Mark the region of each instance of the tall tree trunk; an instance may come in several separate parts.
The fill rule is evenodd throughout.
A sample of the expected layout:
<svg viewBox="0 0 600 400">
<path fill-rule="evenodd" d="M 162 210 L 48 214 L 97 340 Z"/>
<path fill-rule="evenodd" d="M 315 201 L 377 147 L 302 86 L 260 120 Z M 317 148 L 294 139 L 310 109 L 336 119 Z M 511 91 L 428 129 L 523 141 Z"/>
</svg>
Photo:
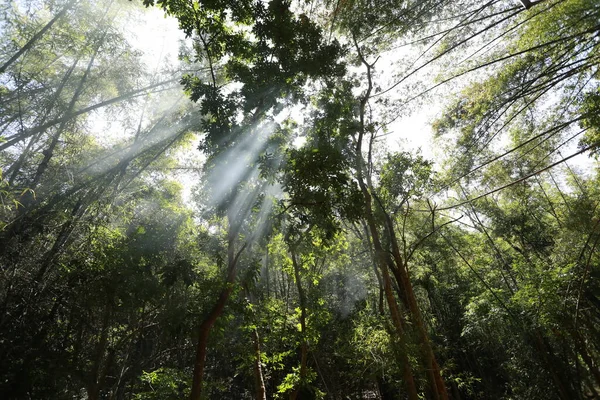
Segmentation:
<svg viewBox="0 0 600 400">
<path fill-rule="evenodd" d="M 253 328 L 253 333 L 254 359 L 255 391 L 256 389 L 256 400 L 267 400 L 266 391 L 262 369 L 260 339 L 257 328 Z"/>
<path fill-rule="evenodd" d="M 7 68 L 15 62 L 20 56 L 31 48 L 52 26 L 61 18 L 66 14 L 66 12 L 76 4 L 77 0 L 69 0 L 65 5 L 42 29 L 38 32 L 16 53 L 7 61 L 0 67 L 0 74 L 5 72 Z"/>
<path fill-rule="evenodd" d="M 255 381 L 255 396 L 256 400 L 266 400 L 266 390 L 265 386 L 261 360 L 261 353 L 260 338 L 256 324 L 257 323 L 256 319 L 255 312 L 251 310 L 252 322 L 255 326 L 252 330 L 252 338 L 254 353 L 254 360 L 253 369 Z M 244 283 L 244 289 L 246 293 L 246 300 L 252 305 L 254 305 L 254 301 L 252 293 L 246 283 Z"/>
<path fill-rule="evenodd" d="M 378 266 L 377 258 L 374 251 L 370 237 L 369 231 L 368 227 L 363 219 L 361 222 L 365 237 L 363 241 L 369 250 L 369 253 L 372 261 L 374 274 L 375 274 L 378 283 L 379 291 L 378 303 L 377 311 L 380 315 L 384 315 L 384 287 L 383 280 L 379 271 Z"/>
<path fill-rule="evenodd" d="M 425 364 L 429 377 L 430 389 L 435 400 L 448 400 L 448 395 L 447 390 L 441 375 L 440 369 L 433 351 L 414 292 L 410 278 L 407 266 L 402 257 L 399 250 L 398 241 L 391 218 L 387 212 L 382 209 L 386 219 L 388 235 L 389 235 L 392 248 L 392 252 L 396 266 L 395 270 L 399 273 L 395 276 L 401 280 L 396 282 L 402 289 L 406 299 L 408 307 L 419 336 Z"/>
<path fill-rule="evenodd" d="M 102 388 L 101 367 L 108 341 L 108 335 L 111 310 L 111 305 L 107 303 L 103 316 L 100 337 L 96 346 L 94 354 L 94 358 L 91 370 L 89 374 L 89 381 L 87 389 L 88 399 L 91 400 L 100 400 L 100 392 Z"/>
<path fill-rule="evenodd" d="M 425 354 L 425 362 L 429 377 L 431 392 L 435 399 L 447 400 L 448 396 L 429 342 L 414 295 L 407 271 L 398 250 L 398 246 L 393 229 L 388 229 L 389 240 L 392 246 L 394 260 L 390 260 L 387 254 L 382 247 L 377 225 L 373 214 L 372 195 L 372 184 L 368 173 L 369 167 L 364 161 L 362 151 L 362 142 L 367 131 L 365 112 L 373 87 L 372 76 L 373 64 L 368 63 L 362 53 L 356 37 L 352 36 L 360 60 L 367 70 L 368 88 L 360 100 L 359 109 L 359 128 L 356 147 L 356 160 L 357 179 L 365 204 L 365 215 L 382 274 L 386 296 L 394 324 L 402 342 L 405 336 L 399 314 L 399 308 L 391 290 L 391 281 L 388 269 L 388 262 L 393 272 L 397 271 L 401 273 L 398 285 L 403 291 L 402 295 L 406 297 L 407 305 L 416 325 Z M 404 373 L 410 400 L 417 399 L 418 395 L 412 374 L 405 370 L 411 367 L 406 363 Z M 382 209 L 385 215 L 389 220 L 389 215 Z M 410 374 L 410 379 L 406 377 Z"/>
<path fill-rule="evenodd" d="M 24 149 L 15 162 L 5 173 L 10 176 L 8 182 L 11 186 L 18 175 L 18 174 L 30 151 L 34 144 L 38 141 L 42 134 L 42 131 L 40 133 L 31 138 L 25 149 Z M 56 90 L 49 105 L 46 109 L 42 117 L 40 122 L 44 122 L 52 111 L 66 84 L 69 80 L 75 68 L 79 61 L 79 56 L 67 71 L 61 81 L 59 86 Z"/>
<path fill-rule="evenodd" d="M 380 269 L 385 297 L 391 314 L 392 322 L 398 336 L 398 341 L 400 344 L 400 361 L 403 365 L 403 378 L 405 382 L 409 400 L 416 400 L 419 398 L 417 388 L 407 354 L 406 338 L 403 319 L 401 315 L 400 308 L 393 293 L 391 279 L 389 272 L 387 256 L 382 247 L 374 217 L 372 213 L 371 200 L 371 195 L 363 181 L 361 187 L 365 200 L 365 212 L 368 225 L 370 230 L 370 234 L 373 244 L 376 259 Z"/>
<path fill-rule="evenodd" d="M 38 133 L 43 132 L 49 128 L 67 121 L 71 120 L 76 117 L 107 106 L 128 100 L 131 100 L 137 97 L 156 92 L 150 92 L 150 90 L 155 89 L 170 83 L 178 82 L 181 78 L 177 77 L 147 86 L 101 102 L 72 112 L 25 131 L 17 135 L 13 135 L 0 144 L 0 151 L 10 147 L 19 142 Z M 157 92 L 162 91 L 166 89 L 158 89 Z"/>
<path fill-rule="evenodd" d="M 301 314 L 300 319 L 301 332 L 302 338 L 300 358 L 300 386 L 293 391 L 290 396 L 290 400 L 294 400 L 298 397 L 300 389 L 305 383 L 307 371 L 308 347 L 308 343 L 306 333 L 306 295 L 302 283 L 300 269 L 295 252 L 294 248 L 290 246 L 290 253 L 294 270 L 294 275 L 299 296 Z"/>
<path fill-rule="evenodd" d="M 43 151 L 44 157 L 40 163 L 33 179 L 29 186 L 30 189 L 35 190 L 48 166 L 60 137 L 66 126 L 69 120 L 65 120 L 60 124 L 51 141 L 48 147 Z M 98 43 L 83 75 L 66 110 L 65 115 L 70 115 L 73 111 L 76 103 L 79 99 L 83 91 L 86 82 L 90 74 L 96 57 L 103 43 L 107 33 L 107 28 L 103 34 Z"/>
<path fill-rule="evenodd" d="M 199 336 L 196 353 L 191 391 L 190 400 L 200 400 L 201 396 L 206 356 L 207 345 L 211 330 L 217 320 L 222 314 L 227 301 L 233 290 L 235 281 L 239 257 L 245 248 L 247 244 L 244 244 L 236 254 L 235 251 L 235 239 L 237 235 L 237 229 L 233 229 L 231 221 L 229 222 L 228 245 L 228 274 L 223 288 L 215 304 L 207 316 L 200 325 L 199 332 Z"/>
</svg>

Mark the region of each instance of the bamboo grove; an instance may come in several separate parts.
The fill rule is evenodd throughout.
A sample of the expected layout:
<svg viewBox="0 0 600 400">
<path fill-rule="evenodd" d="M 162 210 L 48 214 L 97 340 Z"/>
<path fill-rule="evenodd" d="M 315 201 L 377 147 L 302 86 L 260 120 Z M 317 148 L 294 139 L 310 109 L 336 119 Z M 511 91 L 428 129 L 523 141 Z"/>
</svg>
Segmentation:
<svg viewBox="0 0 600 400">
<path fill-rule="evenodd" d="M 101 0 L 6 0 L 0 3 L 0 397 L 7 399 L 412 399 L 600 399 L 600 178 L 597 161 L 600 138 L 600 3 L 590 0 L 492 0 L 474 3 L 461 0 Z M 177 22 L 182 39 L 165 40 L 158 57 L 148 58 L 138 45 L 149 32 L 160 29 L 151 12 Z M 427 155 L 398 140 L 398 136 L 432 144 Z M 410 123 L 411 115 L 434 115 L 422 126 Z M 168 52 L 178 55 L 176 62 L 161 56 Z"/>
</svg>

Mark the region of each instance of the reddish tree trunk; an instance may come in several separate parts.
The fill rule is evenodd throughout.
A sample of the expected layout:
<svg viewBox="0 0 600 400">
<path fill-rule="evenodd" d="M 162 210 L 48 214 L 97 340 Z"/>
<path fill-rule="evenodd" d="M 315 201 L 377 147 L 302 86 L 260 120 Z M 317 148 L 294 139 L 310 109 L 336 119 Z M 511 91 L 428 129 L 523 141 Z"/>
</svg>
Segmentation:
<svg viewBox="0 0 600 400">
<path fill-rule="evenodd" d="M 200 325 L 194 370 L 191 391 L 190 400 L 200 400 L 201 394 L 206 357 L 207 345 L 211 329 L 217 320 L 222 314 L 227 301 L 233 290 L 235 281 L 239 257 L 247 245 L 245 243 L 235 255 L 234 248 L 236 234 L 230 225 L 229 229 L 228 248 L 228 273 L 225 285 L 219 296 L 217 301 L 208 315 Z"/>
<path fill-rule="evenodd" d="M 256 400 L 266 400 L 266 390 L 262 370 L 261 359 L 260 338 L 257 329 L 253 329 L 253 336 L 255 356 L 255 363 L 254 368 L 255 378 L 256 396 Z"/>
<path fill-rule="evenodd" d="M 393 225 L 388 228 L 392 245 L 392 250 L 396 265 L 395 271 L 395 275 L 398 284 L 403 290 L 407 303 L 408 308 L 420 339 L 420 343 L 423 354 L 423 358 L 428 374 L 430 389 L 435 400 L 448 400 L 448 393 L 444 382 L 441 376 L 441 372 L 431 345 L 416 299 L 407 269 L 401 257 L 396 238 L 393 229 Z"/>
<path fill-rule="evenodd" d="M 405 340 L 404 325 L 399 306 L 393 293 L 386 255 L 382 247 L 374 217 L 372 213 L 371 195 L 363 181 L 361 187 L 365 201 L 366 217 L 372 241 L 377 262 L 380 268 L 384 292 L 390 311 L 392 321 L 397 333 L 399 342 L 401 346 L 400 351 L 400 361 L 403 365 L 403 378 L 405 382 L 409 400 L 416 400 L 419 398 L 417 388 L 407 354 L 407 350 Z"/>
<path fill-rule="evenodd" d="M 211 329 L 223 311 L 227 301 L 233 289 L 233 281 L 235 278 L 235 270 L 230 273 L 231 279 L 227 279 L 226 286 L 220 294 L 218 300 L 207 317 L 200 326 L 193 377 L 193 380 L 190 400 L 199 400 L 201 396 L 201 393 L 206 356 L 207 344 Z"/>
<path fill-rule="evenodd" d="M 424 352 L 423 360 L 428 371 L 428 378 L 432 394 L 435 399 L 448 400 L 448 395 L 443 381 L 425 329 L 408 274 L 407 270 L 399 251 L 398 244 L 390 218 L 380 202 L 381 209 L 387 220 L 389 241 L 392 246 L 393 260 L 391 260 L 383 248 L 373 213 L 372 198 L 372 190 L 373 186 L 366 168 L 362 153 L 362 142 L 367 131 L 366 124 L 365 110 L 373 88 L 372 75 L 373 64 L 369 64 L 364 57 L 356 39 L 353 35 L 354 44 L 361 62 L 367 69 L 368 86 L 365 94 L 360 98 L 359 115 L 359 128 L 356 149 L 356 161 L 357 179 L 365 204 L 365 214 L 375 250 L 384 280 L 384 289 L 388 287 L 390 293 L 386 295 L 395 325 L 399 325 L 394 314 L 398 308 L 396 301 L 391 292 L 391 285 L 386 284 L 386 279 L 389 280 L 388 262 L 396 277 L 409 313 L 413 319 L 420 337 L 420 343 Z M 416 388 L 411 388 L 411 382 L 407 381 L 410 399 L 417 399 Z M 396 328 L 402 340 L 404 340 L 403 330 Z M 371 148 L 369 148 L 369 162 L 371 162 Z"/>
</svg>

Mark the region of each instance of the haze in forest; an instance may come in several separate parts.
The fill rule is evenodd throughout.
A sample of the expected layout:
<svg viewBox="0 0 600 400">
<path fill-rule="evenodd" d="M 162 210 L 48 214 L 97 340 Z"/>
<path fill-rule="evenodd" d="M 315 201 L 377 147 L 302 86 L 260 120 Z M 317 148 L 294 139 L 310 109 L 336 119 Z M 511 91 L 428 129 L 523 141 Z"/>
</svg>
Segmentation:
<svg viewBox="0 0 600 400">
<path fill-rule="evenodd" d="M 169 399 L 407 399 L 411 400 L 540 399 L 580 400 L 600 398 L 600 196 L 597 158 L 600 134 L 599 58 L 600 4 L 593 0 L 390 1 L 193 0 L 0 0 L 0 399 L 164 400 Z"/>
</svg>

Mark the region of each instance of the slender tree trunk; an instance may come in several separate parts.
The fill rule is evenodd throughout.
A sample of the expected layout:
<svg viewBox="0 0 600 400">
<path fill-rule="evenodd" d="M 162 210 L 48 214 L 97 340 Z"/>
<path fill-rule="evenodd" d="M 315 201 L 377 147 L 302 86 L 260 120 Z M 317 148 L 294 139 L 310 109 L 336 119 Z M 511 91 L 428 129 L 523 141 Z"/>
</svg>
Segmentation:
<svg viewBox="0 0 600 400">
<path fill-rule="evenodd" d="M 5 173 L 10 176 L 8 181 L 11 186 L 12 185 L 18 174 L 33 145 L 38 141 L 41 136 L 42 132 L 32 137 L 26 147 L 15 162 Z M 61 81 L 59 86 L 56 90 L 49 105 L 46 109 L 41 119 L 41 122 L 45 121 L 50 113 L 51 113 L 66 84 L 69 80 L 75 68 L 79 61 L 78 57 L 70 67 Z"/>
<path fill-rule="evenodd" d="M 48 147 L 43 151 L 44 157 L 39 165 L 35 175 L 30 185 L 30 189 L 35 190 L 48 166 L 49 162 L 53 155 L 56 146 L 62 133 L 66 127 L 68 120 L 65 120 L 60 124 L 51 141 Z M 73 111 L 76 103 L 79 99 L 83 91 L 86 82 L 90 74 L 96 57 L 103 43 L 107 33 L 106 29 L 98 43 L 92 56 L 71 100 L 65 113 L 65 115 L 70 115 Z"/>
<path fill-rule="evenodd" d="M 381 273 L 384 292 L 390 312 L 393 325 L 396 331 L 400 345 L 400 361 L 403 365 L 403 378 L 405 382 L 409 400 L 416 400 L 419 398 L 416 385 L 408 357 L 406 343 L 406 336 L 404 330 L 404 325 L 399 306 L 393 293 L 392 286 L 385 253 L 381 245 L 378 232 L 371 209 L 370 195 L 368 191 L 364 192 L 366 203 L 366 215 L 374 248 L 375 253 Z M 367 189 L 363 182 L 364 189 Z"/>
<path fill-rule="evenodd" d="M 368 88 L 360 100 L 359 109 L 359 129 L 356 148 L 356 160 L 357 180 L 364 199 L 366 220 L 370 230 L 374 248 L 380 267 L 384 284 L 384 289 L 394 324 L 398 333 L 401 343 L 405 340 L 399 308 L 391 290 L 391 281 L 388 269 L 388 261 L 393 268 L 393 262 L 388 257 L 382 246 L 376 222 L 373 214 L 372 197 L 372 186 L 368 172 L 369 166 L 365 164 L 362 152 L 362 142 L 367 131 L 366 124 L 365 110 L 373 88 L 372 75 L 373 64 L 369 64 L 364 57 L 354 36 L 352 37 L 360 60 L 367 70 Z M 439 372 L 439 368 L 431 350 L 431 347 L 426 332 L 423 328 L 421 318 L 406 270 L 404 275 L 398 284 L 403 291 L 402 295 L 406 296 L 409 311 L 413 314 L 426 356 L 425 360 L 429 375 L 433 374 L 434 382 L 430 382 L 433 395 L 442 400 L 448 400 L 447 393 Z M 418 399 L 418 395 L 412 372 L 408 370 L 410 366 L 406 361 L 404 369 L 404 375 L 410 400 Z M 394 254 L 396 265 L 392 270 L 401 272 L 405 266 L 398 257 Z M 392 225 L 389 231 L 389 238 L 393 248 L 398 248 Z M 402 351 L 404 358 L 407 352 Z M 439 375 L 439 381 L 434 378 Z"/>
<path fill-rule="evenodd" d="M 0 144 L 0 151 L 10 147 L 19 142 L 38 133 L 42 132 L 53 126 L 57 125 L 70 120 L 76 117 L 107 106 L 124 101 L 133 99 L 140 96 L 151 93 L 150 90 L 154 89 L 167 84 L 179 81 L 179 78 L 174 78 L 165 81 L 150 85 L 140 89 L 135 90 L 102 102 L 86 107 L 47 122 L 43 124 L 25 131 L 20 134 L 11 136 L 10 138 L 6 138 L 6 141 Z"/>
<path fill-rule="evenodd" d="M 4 73 L 8 67 L 14 63 L 20 56 L 31 48 L 52 26 L 61 18 L 66 14 L 66 12 L 76 4 L 77 0 L 70 0 L 48 23 L 27 42 L 22 48 L 0 67 L 0 73 Z"/>
<path fill-rule="evenodd" d="M 385 266 L 382 273 L 384 284 L 384 291 L 392 317 L 392 321 L 397 333 L 400 344 L 400 361 L 402 364 L 403 378 L 406 385 L 408 397 L 410 400 L 419 399 L 417 388 L 408 356 L 408 350 L 406 344 L 406 336 L 404 328 L 404 323 L 400 313 L 398 305 L 393 295 L 390 276 Z"/>
<path fill-rule="evenodd" d="M 87 392 L 89 400 L 99 400 L 102 381 L 100 371 L 106 348 L 108 341 L 109 321 L 110 323 L 111 306 L 107 304 L 104 312 L 100 337 L 96 345 L 94 358 L 91 371 L 90 370 Z"/>
<path fill-rule="evenodd" d="M 378 282 L 379 292 L 378 302 L 378 306 L 377 310 L 380 315 L 384 315 L 384 287 L 383 280 L 379 271 L 378 266 L 377 258 L 375 255 L 371 241 L 368 227 L 364 221 L 361 221 L 362 225 L 365 235 L 365 244 L 369 250 L 370 255 L 372 260 L 374 273 Z"/>
<path fill-rule="evenodd" d="M 261 356 L 260 338 L 256 327 L 253 331 L 253 337 L 255 357 L 254 366 L 255 384 L 256 396 L 256 400 L 267 400 L 266 391 L 262 369 Z"/>
<path fill-rule="evenodd" d="M 255 381 L 255 396 L 256 400 L 266 400 L 266 391 L 262 367 L 260 337 L 256 325 L 252 330 L 252 338 L 254 353 L 254 362 L 253 369 Z M 253 305 L 254 301 L 252 293 L 246 284 L 244 284 L 244 289 L 246 293 L 246 298 L 249 303 Z M 251 310 L 252 321 L 255 325 L 257 323 L 256 319 L 255 312 Z"/>
<path fill-rule="evenodd" d="M 207 345 L 211 330 L 217 320 L 222 314 L 227 301 L 233 290 L 235 281 L 239 257 L 247 245 L 243 245 L 236 254 L 234 248 L 237 229 L 233 230 L 231 221 L 229 222 L 228 247 L 228 273 L 225 284 L 215 304 L 207 316 L 200 325 L 199 332 L 199 337 L 197 346 L 191 391 L 190 400 L 200 400 L 201 396 L 206 357 Z"/>
<path fill-rule="evenodd" d="M 391 223 L 391 219 L 384 209 L 382 210 L 385 214 L 388 224 L 388 233 L 390 236 L 392 247 L 392 251 L 396 265 L 396 270 L 401 281 L 396 283 L 402 288 L 408 303 L 408 307 L 421 342 L 420 344 L 423 352 L 425 364 L 428 371 L 430 386 L 434 399 L 445 400 L 449 399 L 446 387 L 441 375 L 440 369 L 433 351 L 414 292 L 407 267 L 401 256 L 396 236 Z"/>
<path fill-rule="evenodd" d="M 196 355 L 196 359 L 194 367 L 193 379 L 190 398 L 192 400 L 198 400 L 201 398 L 201 394 L 206 355 L 207 344 L 210 332 L 214 323 L 220 314 L 221 313 L 220 309 L 224 307 L 226 300 L 230 293 L 226 293 L 224 291 L 213 309 L 209 318 L 204 320 L 200 327 L 200 331 L 198 341 Z"/>
<path fill-rule="evenodd" d="M 302 283 L 300 269 L 294 249 L 290 246 L 290 253 L 294 270 L 294 275 L 299 296 L 301 314 L 300 317 L 301 332 L 302 338 L 300 358 L 300 386 L 293 391 L 290 396 L 290 400 L 294 400 L 297 399 L 302 386 L 305 384 L 307 369 L 308 349 L 308 345 L 306 333 L 306 295 Z"/>
<path fill-rule="evenodd" d="M 269 259 L 269 249 L 267 245 L 266 247 L 265 262 L 265 267 L 266 287 L 266 297 L 269 298 L 270 296 L 270 280 Z"/>
</svg>

